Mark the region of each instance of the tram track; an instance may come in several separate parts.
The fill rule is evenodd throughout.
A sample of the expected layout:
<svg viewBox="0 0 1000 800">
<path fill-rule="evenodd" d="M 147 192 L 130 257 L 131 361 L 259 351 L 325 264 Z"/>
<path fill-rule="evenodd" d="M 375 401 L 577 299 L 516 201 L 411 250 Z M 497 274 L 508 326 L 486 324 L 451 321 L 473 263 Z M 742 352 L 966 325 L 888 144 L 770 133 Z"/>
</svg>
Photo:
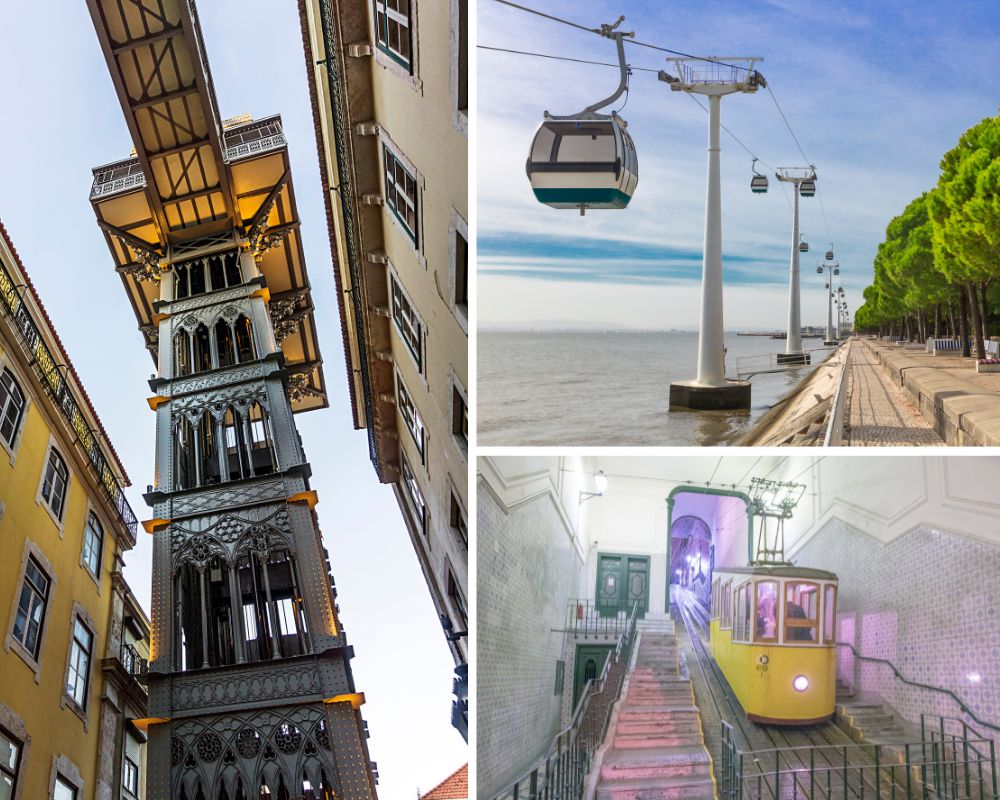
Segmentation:
<svg viewBox="0 0 1000 800">
<path fill-rule="evenodd" d="M 679 591 L 671 611 L 683 622 L 701 681 L 691 676 L 697 690 L 700 685 L 706 690 L 715 715 L 728 723 L 739 733 L 745 752 L 767 750 L 780 751 L 775 763 L 765 763 L 756 757 L 745 765 L 744 781 L 756 779 L 756 791 L 750 790 L 753 800 L 778 800 L 774 786 L 766 779 L 778 765 L 783 774 L 793 773 L 790 796 L 824 800 L 832 798 L 878 796 L 880 789 L 892 797 L 892 782 L 882 779 L 880 787 L 859 768 L 873 766 L 874 762 L 834 721 L 798 727 L 770 726 L 753 723 L 747 717 L 723 673 L 710 654 L 708 645 L 709 617 L 703 606 L 684 591 Z M 713 754 L 717 780 L 721 783 L 721 725 L 704 731 L 706 743 Z M 849 759 L 834 762 L 830 752 L 839 747 L 851 747 Z M 823 776 L 823 780 L 814 782 L 809 779 L 810 773 Z M 786 796 L 785 790 L 777 793 Z"/>
</svg>

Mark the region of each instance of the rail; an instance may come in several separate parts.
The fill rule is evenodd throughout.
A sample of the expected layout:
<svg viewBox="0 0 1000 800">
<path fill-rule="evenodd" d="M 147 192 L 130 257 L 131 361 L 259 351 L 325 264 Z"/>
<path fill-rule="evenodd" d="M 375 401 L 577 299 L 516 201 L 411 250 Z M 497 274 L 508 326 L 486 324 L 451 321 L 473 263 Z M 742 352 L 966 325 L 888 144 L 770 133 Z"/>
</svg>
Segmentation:
<svg viewBox="0 0 1000 800">
<path fill-rule="evenodd" d="M 740 357 L 736 359 L 736 369 L 737 375 L 736 380 L 746 380 L 761 374 L 788 372 L 795 369 L 800 369 L 811 364 L 805 363 L 778 363 L 778 354 L 771 353 Z M 820 351 L 836 350 L 836 346 L 825 346 L 816 348 L 804 349 L 803 353 L 809 354 Z"/>
<path fill-rule="evenodd" d="M 910 680 L 901 674 L 898 668 L 891 662 L 885 659 L 863 655 L 859 654 L 855 647 L 849 643 L 838 641 L 837 646 L 849 649 L 857 660 L 881 664 L 889 667 L 897 679 L 907 685 L 949 696 L 968 717 L 973 720 L 976 724 L 994 731 L 1000 732 L 1000 726 L 979 719 L 976 715 L 960 697 L 951 690 Z"/>
<path fill-rule="evenodd" d="M 100 485 L 123 525 L 135 539 L 137 529 L 137 519 L 126 499 L 119 481 L 110 467 L 99 442 L 98 434 L 90 428 L 61 370 L 64 366 L 60 364 L 46 344 L 19 291 L 20 287 L 13 280 L 5 265 L 0 261 L 0 309 L 6 312 L 20 342 L 43 385 L 77 437 L 81 447 L 95 471 Z"/>
<path fill-rule="evenodd" d="M 836 797 L 846 800 L 864 800 L 866 792 L 876 800 L 913 800 L 998 800 L 995 743 L 989 739 L 969 737 L 967 726 L 961 734 L 951 732 L 944 723 L 922 726 L 920 742 L 899 744 L 861 744 L 779 748 L 749 751 L 739 750 L 733 726 L 723 720 L 720 797 L 724 800 L 761 800 L 786 797 L 831 800 Z M 751 766 L 755 771 L 743 774 Z M 817 764 L 817 757 L 825 763 Z"/>
<path fill-rule="evenodd" d="M 145 675 L 148 671 L 148 662 L 139 655 L 137 650 L 132 646 L 128 644 L 122 644 L 120 651 L 120 661 L 126 672 L 133 676 Z"/>
<path fill-rule="evenodd" d="M 843 362 L 841 366 L 841 371 L 828 415 L 828 422 L 823 444 L 824 447 L 838 447 L 842 445 L 843 439 L 844 413 L 847 395 L 846 386 L 852 344 L 848 342 L 843 352 Z"/>
<path fill-rule="evenodd" d="M 619 698 L 635 641 L 638 606 L 637 602 L 632 608 L 626 628 L 618 639 L 614 652 L 607 660 L 600 676 L 587 682 L 575 709 L 570 725 L 558 734 L 543 758 L 502 791 L 493 796 L 494 800 L 583 800 L 584 782 L 593 762 L 594 755 L 603 742 L 606 735 L 613 707 Z"/>
<path fill-rule="evenodd" d="M 622 635 L 630 622 L 629 608 L 588 599 L 573 599 L 568 602 L 566 614 L 565 628 L 560 631 L 570 634 L 575 638 L 604 638 Z"/>
</svg>

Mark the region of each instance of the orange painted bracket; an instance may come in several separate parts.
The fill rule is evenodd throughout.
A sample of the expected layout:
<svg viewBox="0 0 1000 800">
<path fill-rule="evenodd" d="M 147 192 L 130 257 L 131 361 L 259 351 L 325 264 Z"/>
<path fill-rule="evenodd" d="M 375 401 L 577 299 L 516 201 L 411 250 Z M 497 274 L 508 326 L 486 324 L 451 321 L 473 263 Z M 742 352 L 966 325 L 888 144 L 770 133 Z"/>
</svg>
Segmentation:
<svg viewBox="0 0 1000 800">
<path fill-rule="evenodd" d="M 150 409 L 155 411 L 159 406 L 168 402 L 169 402 L 170 398 L 163 397 L 158 395 L 155 395 L 147 398 L 147 404 L 149 405 Z"/>
<path fill-rule="evenodd" d="M 270 303 L 270 292 L 267 287 L 263 287 L 253 292 L 249 297 L 259 297 L 263 298 L 266 303 Z"/>
<path fill-rule="evenodd" d="M 146 532 L 152 534 L 158 530 L 165 527 L 170 524 L 170 520 L 155 518 L 154 519 L 146 520 L 141 523 Z"/>
<path fill-rule="evenodd" d="M 141 718 L 132 720 L 132 722 L 137 728 L 143 732 L 147 732 L 150 725 L 161 724 L 166 723 L 171 721 L 171 718 Z"/>
<path fill-rule="evenodd" d="M 365 702 L 365 697 L 364 693 L 353 693 L 351 694 L 344 694 L 325 699 L 323 703 L 329 703 L 350 702 L 353 709 L 358 710 Z"/>
<path fill-rule="evenodd" d="M 161 322 L 171 317 L 171 314 L 167 313 L 154 313 L 151 318 L 152 323 L 157 325 Z"/>
<path fill-rule="evenodd" d="M 287 498 L 287 502 L 292 503 L 304 502 L 308 505 L 310 509 L 314 508 L 318 502 L 318 495 L 315 489 L 308 491 L 298 493 Z"/>
</svg>

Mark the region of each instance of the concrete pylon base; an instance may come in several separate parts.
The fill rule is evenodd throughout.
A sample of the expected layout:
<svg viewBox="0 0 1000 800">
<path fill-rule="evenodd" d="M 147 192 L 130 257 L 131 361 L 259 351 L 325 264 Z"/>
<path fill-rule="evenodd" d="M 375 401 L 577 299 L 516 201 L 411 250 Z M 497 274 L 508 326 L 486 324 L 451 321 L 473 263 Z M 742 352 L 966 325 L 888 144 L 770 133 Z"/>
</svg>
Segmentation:
<svg viewBox="0 0 1000 800">
<path fill-rule="evenodd" d="M 809 353 L 801 352 L 797 353 L 781 353 L 777 354 L 777 364 L 798 364 L 807 365 L 811 363 L 811 357 Z"/>
<path fill-rule="evenodd" d="M 840 343 L 836 340 L 827 340 L 823 342 L 824 346 L 834 346 L 839 344 Z"/>
<path fill-rule="evenodd" d="M 731 381 L 722 386 L 702 386 L 693 381 L 685 381 L 669 384 L 669 409 L 714 410 L 726 410 L 749 409 L 751 404 L 751 385 L 749 381 Z"/>
</svg>

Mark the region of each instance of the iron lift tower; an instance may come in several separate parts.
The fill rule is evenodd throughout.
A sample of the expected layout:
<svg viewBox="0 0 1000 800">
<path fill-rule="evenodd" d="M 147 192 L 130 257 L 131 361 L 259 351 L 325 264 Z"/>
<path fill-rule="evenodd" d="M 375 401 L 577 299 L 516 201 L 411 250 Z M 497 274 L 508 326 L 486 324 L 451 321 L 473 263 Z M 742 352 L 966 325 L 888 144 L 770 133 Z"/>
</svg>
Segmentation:
<svg viewBox="0 0 1000 800">
<path fill-rule="evenodd" d="M 669 401 L 671 408 L 710 409 L 730 409 L 749 408 L 751 395 L 750 382 L 726 380 L 724 363 L 725 347 L 724 340 L 720 152 L 721 100 L 723 96 L 737 92 L 754 93 L 767 84 L 753 66 L 764 59 L 757 57 L 712 57 L 708 58 L 672 58 L 677 76 L 660 71 L 659 79 L 670 84 L 671 90 L 706 95 L 709 100 L 708 166 L 697 379 L 670 384 Z"/>
</svg>

